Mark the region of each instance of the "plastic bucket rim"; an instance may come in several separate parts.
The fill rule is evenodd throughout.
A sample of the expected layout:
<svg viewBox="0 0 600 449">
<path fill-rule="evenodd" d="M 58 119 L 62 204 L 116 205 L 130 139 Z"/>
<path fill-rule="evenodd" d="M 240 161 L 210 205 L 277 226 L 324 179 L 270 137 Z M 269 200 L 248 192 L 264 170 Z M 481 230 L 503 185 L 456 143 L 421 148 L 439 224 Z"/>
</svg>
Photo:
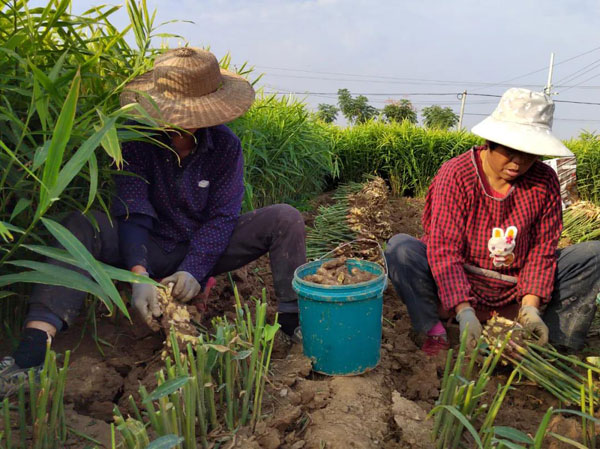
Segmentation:
<svg viewBox="0 0 600 449">
<path fill-rule="evenodd" d="M 305 280 L 298 275 L 299 271 L 308 265 L 317 262 L 325 262 L 333 259 L 317 259 L 317 260 L 305 263 L 294 270 L 294 276 L 293 280 L 300 284 L 304 284 L 310 287 L 327 289 L 328 291 L 335 290 L 340 290 L 357 287 L 363 288 L 366 286 L 380 282 L 382 278 L 386 280 L 387 276 L 385 270 L 382 266 L 377 263 L 365 260 L 355 259 L 359 261 L 374 265 L 381 269 L 381 273 L 376 278 L 358 283 L 354 284 L 338 285 L 325 285 Z"/>
</svg>

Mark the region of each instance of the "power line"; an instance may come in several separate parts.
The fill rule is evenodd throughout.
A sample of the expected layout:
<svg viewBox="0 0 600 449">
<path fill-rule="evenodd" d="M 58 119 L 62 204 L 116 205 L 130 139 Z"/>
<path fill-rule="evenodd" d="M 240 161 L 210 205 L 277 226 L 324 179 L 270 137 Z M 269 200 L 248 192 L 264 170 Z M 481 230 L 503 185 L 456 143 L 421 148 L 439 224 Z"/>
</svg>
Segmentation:
<svg viewBox="0 0 600 449">
<path fill-rule="evenodd" d="M 572 118 L 568 118 L 556 117 L 552 120 L 557 121 L 555 120 L 562 121 L 585 122 L 600 122 L 600 120 L 596 119 L 588 119 Z M 464 113 L 464 115 L 477 116 L 484 116 L 486 117 L 490 114 L 478 113 Z"/>
<path fill-rule="evenodd" d="M 449 92 L 435 93 L 431 92 L 427 93 L 421 92 L 384 92 L 386 93 L 377 92 L 373 93 L 369 92 L 353 92 L 352 95 L 375 96 L 386 96 L 390 97 L 399 96 L 455 96 L 459 94 L 455 92 L 451 93 Z M 318 96 L 333 97 L 337 98 L 338 92 L 323 92 L 301 91 L 288 91 L 284 89 L 279 89 L 276 91 L 266 91 L 264 93 L 284 95 L 286 94 L 297 95 Z M 554 103 L 562 103 L 600 106 L 600 102 L 591 102 L 568 100 L 562 100 L 554 99 Z M 501 98 L 501 95 L 493 94 L 470 93 L 469 91 L 468 95 L 473 96 L 497 98 Z M 593 78 L 600 75 L 598 74 L 591 78 Z"/>
</svg>

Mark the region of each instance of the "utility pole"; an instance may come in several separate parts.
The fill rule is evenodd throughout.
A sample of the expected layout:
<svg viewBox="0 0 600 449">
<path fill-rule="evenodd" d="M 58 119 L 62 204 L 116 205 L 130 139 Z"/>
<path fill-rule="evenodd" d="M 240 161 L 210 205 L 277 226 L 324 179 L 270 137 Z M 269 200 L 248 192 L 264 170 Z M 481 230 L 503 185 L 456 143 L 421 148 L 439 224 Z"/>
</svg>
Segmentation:
<svg viewBox="0 0 600 449">
<path fill-rule="evenodd" d="M 546 86 L 544 89 L 544 93 L 548 95 L 548 96 L 552 95 L 552 78 L 553 70 L 554 58 L 554 54 L 553 52 L 551 53 L 550 62 L 548 76 L 548 78 Z"/>
<path fill-rule="evenodd" d="M 459 117 L 458 128 L 459 132 L 462 128 L 462 126 L 464 111 L 467 94 L 467 92 L 465 89 L 462 94 L 458 94 L 460 95 L 461 103 L 460 113 Z"/>
</svg>

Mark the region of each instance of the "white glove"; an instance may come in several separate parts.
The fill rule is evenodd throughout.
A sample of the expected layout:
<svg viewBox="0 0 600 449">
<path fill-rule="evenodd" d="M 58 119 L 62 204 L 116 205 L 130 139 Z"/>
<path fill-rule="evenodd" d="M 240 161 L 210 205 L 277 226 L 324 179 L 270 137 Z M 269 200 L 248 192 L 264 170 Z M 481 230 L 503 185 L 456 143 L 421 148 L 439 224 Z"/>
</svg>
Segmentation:
<svg viewBox="0 0 600 449">
<path fill-rule="evenodd" d="M 163 279 L 161 284 L 167 285 L 170 283 L 174 284 L 172 294 L 175 299 L 184 302 L 188 302 L 199 294 L 201 290 L 201 287 L 198 281 L 189 273 L 185 271 L 178 271 L 172 275 Z"/>
<path fill-rule="evenodd" d="M 461 339 L 465 329 L 467 329 L 467 347 L 470 349 L 474 349 L 482 332 L 482 327 L 472 307 L 465 307 L 455 316 L 460 325 L 460 329 Z"/>
<path fill-rule="evenodd" d="M 142 319 L 147 323 L 151 322 L 153 316 L 158 318 L 161 314 L 161 311 L 158 299 L 158 291 L 156 286 L 150 284 L 132 283 L 132 304 Z M 148 277 L 148 272 L 138 273 L 139 274 Z"/>
</svg>

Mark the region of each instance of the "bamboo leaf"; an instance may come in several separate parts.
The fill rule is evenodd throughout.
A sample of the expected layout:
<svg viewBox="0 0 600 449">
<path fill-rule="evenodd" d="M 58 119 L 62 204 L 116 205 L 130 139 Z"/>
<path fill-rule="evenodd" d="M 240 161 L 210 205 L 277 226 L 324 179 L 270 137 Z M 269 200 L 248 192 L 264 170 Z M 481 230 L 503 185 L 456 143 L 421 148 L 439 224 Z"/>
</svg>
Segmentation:
<svg viewBox="0 0 600 449">
<path fill-rule="evenodd" d="M 178 390 L 188 383 L 191 377 L 186 376 L 168 380 L 163 383 L 146 398 L 143 401 L 144 403 L 153 401 L 171 394 Z"/>
<path fill-rule="evenodd" d="M 0 299 L 10 296 L 12 296 L 16 294 L 15 292 L 9 291 L 0 291 Z"/>
<path fill-rule="evenodd" d="M 94 258 L 83 245 L 70 231 L 60 224 L 52 220 L 46 218 L 42 218 L 42 222 L 54 237 L 76 260 L 78 266 L 90 273 L 99 285 L 102 290 L 112 301 L 127 318 L 129 318 L 129 314 L 122 299 L 109 276 L 99 263 Z"/>
<path fill-rule="evenodd" d="M 0 221 L 0 235 L 4 240 L 6 242 L 12 241 L 14 238 L 12 234 L 6 226 L 4 222 Z"/>
<path fill-rule="evenodd" d="M 56 123 L 44 168 L 42 179 L 43 184 L 52 192 L 57 182 L 64 152 L 71 135 L 79 92 L 81 77 L 78 71 L 72 82 L 70 90 L 64 103 L 60 114 Z M 42 189 L 40 192 L 40 202 L 35 216 L 41 216 L 47 209 L 53 199 L 48 191 Z"/>
<path fill-rule="evenodd" d="M 185 440 L 183 437 L 179 437 L 171 434 L 172 435 L 165 435 L 150 443 L 145 449 L 170 449 L 174 447 Z"/>
<path fill-rule="evenodd" d="M 27 271 L 25 272 L 0 276 L 0 287 L 17 283 L 33 283 L 51 285 L 67 287 L 82 291 L 88 291 L 83 283 L 72 283 L 68 280 L 64 278 L 58 277 L 56 275 L 37 271 Z M 112 305 L 109 301 L 110 306 L 109 309 L 112 314 Z M 81 277 L 85 278 L 84 276 L 80 275 Z"/>
<path fill-rule="evenodd" d="M 122 155 L 116 127 L 114 125 L 114 119 L 112 125 L 103 136 L 101 141 L 101 145 L 108 155 L 112 158 L 116 165 L 117 169 L 122 169 L 123 165 L 123 159 Z M 113 119 L 108 119 L 101 111 L 97 111 L 100 117 L 103 124 L 109 123 L 108 122 Z"/>
<path fill-rule="evenodd" d="M 72 180 L 81 170 L 84 164 L 88 162 L 95 149 L 96 149 L 107 132 L 114 127 L 117 117 L 111 117 L 101 129 L 96 132 L 85 141 L 71 158 L 60 171 L 59 176 L 53 188 L 50 189 L 50 196 L 57 199 Z"/>
<path fill-rule="evenodd" d="M 97 193 L 98 179 L 98 170 L 97 159 L 94 152 L 92 153 L 88 161 L 89 168 L 90 182 L 90 186 L 88 194 L 88 201 L 84 213 L 88 211 L 91 207 L 95 199 Z"/>
<path fill-rule="evenodd" d="M 20 198 L 14 208 L 9 221 L 13 221 L 15 217 L 16 217 L 31 204 L 31 199 L 25 198 Z"/>
<path fill-rule="evenodd" d="M 509 449 L 527 449 L 527 447 L 517 444 L 508 440 L 493 438 L 492 439 L 492 443 L 498 443 L 501 445 L 497 446 L 493 446 L 496 447 L 501 448 L 505 447 Z"/>
<path fill-rule="evenodd" d="M 6 261 L 7 264 L 27 268 L 49 275 L 61 278 L 62 285 L 71 286 L 78 286 L 80 291 L 85 291 L 104 299 L 106 301 L 108 299 L 97 284 L 82 274 L 70 269 L 52 264 L 44 262 L 25 260 Z"/>
<path fill-rule="evenodd" d="M 98 262 L 101 266 L 113 280 L 131 283 L 145 283 L 164 288 L 165 286 L 153 280 L 146 276 L 139 275 L 127 270 L 117 268 L 110 265 Z M 77 259 L 64 249 L 38 245 L 23 245 L 23 247 L 32 251 L 50 258 L 54 259 L 73 265 L 77 264 Z"/>
</svg>

